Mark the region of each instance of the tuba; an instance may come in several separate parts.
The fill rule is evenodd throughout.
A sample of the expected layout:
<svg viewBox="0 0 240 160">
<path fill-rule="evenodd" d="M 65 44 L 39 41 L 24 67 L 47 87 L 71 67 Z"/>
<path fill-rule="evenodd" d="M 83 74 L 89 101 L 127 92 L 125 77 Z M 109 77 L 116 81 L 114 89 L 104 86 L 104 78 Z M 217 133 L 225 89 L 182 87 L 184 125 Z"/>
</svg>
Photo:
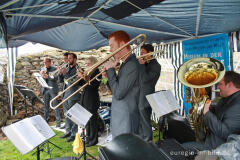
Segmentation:
<svg viewBox="0 0 240 160">
<path fill-rule="evenodd" d="M 205 103 L 207 99 L 212 98 L 209 96 L 212 92 L 211 87 L 212 86 L 220 81 L 223 77 L 225 73 L 225 68 L 223 64 L 219 61 L 215 59 L 211 58 L 194 58 L 190 60 L 189 60 L 180 66 L 177 72 L 177 77 L 179 81 L 187 87 L 191 87 L 191 98 L 190 100 L 192 108 L 191 109 L 191 113 L 189 113 L 187 118 L 190 122 L 191 126 L 195 133 L 195 136 L 197 141 L 201 141 L 205 139 L 207 133 L 207 129 L 205 125 L 203 123 L 203 111 Z"/>
</svg>

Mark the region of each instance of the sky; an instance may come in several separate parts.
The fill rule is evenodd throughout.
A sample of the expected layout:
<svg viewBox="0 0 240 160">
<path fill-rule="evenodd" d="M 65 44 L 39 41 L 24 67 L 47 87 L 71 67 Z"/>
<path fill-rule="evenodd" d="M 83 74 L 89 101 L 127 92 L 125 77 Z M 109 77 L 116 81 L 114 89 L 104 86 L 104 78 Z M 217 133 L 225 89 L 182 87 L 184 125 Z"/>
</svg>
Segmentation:
<svg viewBox="0 0 240 160">
<path fill-rule="evenodd" d="M 49 50 L 55 50 L 58 48 L 55 48 L 48 46 L 37 43 L 33 43 L 29 42 L 22 46 L 18 47 L 18 56 L 29 55 L 31 54 L 32 55 L 35 53 L 44 52 L 42 51 Z M 5 49 L 0 49 L 0 83 L 3 82 L 3 72 L 1 64 L 6 64 L 7 62 L 7 50 Z"/>
<path fill-rule="evenodd" d="M 19 47 L 18 48 L 18 56 L 29 55 L 31 54 L 32 55 L 35 53 L 44 52 L 42 51 L 49 50 L 56 50 L 57 48 L 52 47 L 37 43 L 33 43 L 29 42 L 24 45 Z M 6 63 L 7 57 L 7 53 L 6 49 L 0 49 L 0 64 Z"/>
</svg>

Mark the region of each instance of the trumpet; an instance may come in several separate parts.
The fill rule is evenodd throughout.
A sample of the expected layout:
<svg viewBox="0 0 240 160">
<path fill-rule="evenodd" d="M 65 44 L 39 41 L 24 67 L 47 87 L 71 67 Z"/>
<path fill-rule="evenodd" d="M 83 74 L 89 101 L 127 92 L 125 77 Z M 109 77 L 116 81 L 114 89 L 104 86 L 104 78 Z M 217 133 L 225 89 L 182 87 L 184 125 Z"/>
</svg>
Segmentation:
<svg viewBox="0 0 240 160">
<path fill-rule="evenodd" d="M 160 57 L 165 54 L 167 54 L 162 50 L 155 50 L 157 51 L 149 52 L 149 53 L 138 56 L 137 59 L 141 59 L 141 58 L 148 62 L 149 61 L 156 58 Z"/>
<path fill-rule="evenodd" d="M 55 70 L 51 72 L 49 72 L 49 77 L 53 79 L 57 74 L 58 73 L 58 69 Z M 67 70 L 68 63 L 63 63 L 61 66 L 61 68 L 66 68 Z"/>
<path fill-rule="evenodd" d="M 76 74 L 72 76 L 67 79 L 64 79 L 64 83 L 68 85 L 74 83 L 72 82 L 76 81 L 78 74 L 77 72 Z M 78 67 L 78 64 L 76 67 L 79 73 L 80 72 L 83 74 L 84 73 L 82 69 L 83 68 Z"/>
<path fill-rule="evenodd" d="M 95 70 L 97 68 L 106 62 L 116 54 L 124 48 L 129 45 L 135 41 L 140 39 L 143 38 L 141 43 L 137 46 L 132 49 L 131 50 L 131 51 L 144 44 L 146 40 L 146 35 L 144 34 L 140 34 L 134 38 L 127 43 L 122 46 L 116 50 L 112 53 L 108 55 L 102 60 L 98 62 L 93 65 L 88 69 L 85 70 L 83 76 L 84 74 L 84 76 L 80 78 L 73 83 L 59 94 L 50 101 L 50 107 L 55 110 L 56 109 L 65 102 L 73 96 L 80 91 L 81 91 L 94 80 L 105 71 L 100 72 L 100 73 L 91 79 L 90 78 L 91 75 Z M 52 106 L 54 100 L 55 100 L 61 96 L 63 94 L 70 88 L 82 80 L 83 79 L 85 79 L 86 83 L 83 85 L 77 90 L 61 102 L 56 106 Z M 129 54 L 128 52 L 127 54 Z"/>
</svg>

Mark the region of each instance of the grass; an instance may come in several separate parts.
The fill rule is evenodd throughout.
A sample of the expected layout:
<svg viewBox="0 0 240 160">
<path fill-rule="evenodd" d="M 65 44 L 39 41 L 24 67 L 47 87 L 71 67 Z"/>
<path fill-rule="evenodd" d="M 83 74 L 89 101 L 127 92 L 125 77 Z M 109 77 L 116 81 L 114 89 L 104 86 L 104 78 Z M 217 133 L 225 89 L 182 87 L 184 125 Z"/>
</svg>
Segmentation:
<svg viewBox="0 0 240 160">
<path fill-rule="evenodd" d="M 22 155 L 8 139 L 6 140 L 4 140 L 0 141 L 0 160 L 28 160 L 37 159 L 37 155 L 35 153 L 33 156 L 33 154 L 36 150 L 36 149 L 24 155 Z M 58 146 L 62 148 L 63 149 L 54 148 L 51 153 L 52 158 L 67 157 L 78 157 L 73 151 L 72 143 L 66 142 L 66 139 L 62 139 L 58 137 L 64 133 L 57 131 L 55 131 L 56 134 L 57 135 L 50 139 L 50 143 L 51 142 Z M 98 146 L 93 146 L 91 147 L 87 147 L 87 152 L 89 153 L 96 158 L 98 157 Z M 48 154 L 44 152 L 41 152 L 40 157 L 41 160 L 44 160 L 50 158 Z M 50 146 L 51 147 L 52 147 L 51 143 Z"/>
<path fill-rule="evenodd" d="M 37 155 L 35 153 L 33 156 L 33 154 L 36 150 L 36 149 L 24 155 L 23 156 L 7 138 L 6 140 L 4 140 L 0 141 L 0 160 L 28 160 L 37 159 Z M 66 139 L 62 139 L 58 137 L 64 133 L 55 130 L 53 131 L 57 134 L 52 138 L 50 139 L 50 143 L 51 142 L 58 146 L 62 148 L 63 149 L 54 148 L 51 153 L 52 158 L 67 157 L 78 157 L 73 151 L 72 143 L 66 142 Z M 90 147 L 87 147 L 87 152 L 89 153 L 96 158 L 98 158 L 98 147 L 100 146 L 94 146 Z M 153 142 L 157 142 L 159 138 L 158 134 L 158 130 L 155 130 L 153 133 Z M 44 160 L 50 158 L 48 154 L 44 152 L 41 152 L 40 157 L 41 160 Z M 155 125 L 157 124 L 153 124 L 154 127 L 157 128 Z M 52 147 L 52 145 L 49 146 Z M 80 158 L 83 159 L 83 158 L 84 157 Z"/>
</svg>

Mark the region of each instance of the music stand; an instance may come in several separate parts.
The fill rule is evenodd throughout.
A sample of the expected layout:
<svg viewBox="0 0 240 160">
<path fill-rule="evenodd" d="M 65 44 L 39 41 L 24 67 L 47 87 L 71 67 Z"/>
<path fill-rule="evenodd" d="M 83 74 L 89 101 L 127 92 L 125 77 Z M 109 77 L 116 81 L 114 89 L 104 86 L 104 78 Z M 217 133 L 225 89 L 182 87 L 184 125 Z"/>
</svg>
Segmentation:
<svg viewBox="0 0 240 160">
<path fill-rule="evenodd" d="M 44 103 L 34 92 L 34 91 L 24 86 L 20 85 L 14 85 L 14 86 L 19 93 L 20 93 L 24 100 L 25 108 L 25 117 L 27 117 L 27 98 L 31 103 L 30 102 L 32 109 L 32 115 L 34 115 L 34 106 L 36 101 L 37 101 L 43 104 Z"/>
<path fill-rule="evenodd" d="M 22 120 L 5 127 L 2 127 L 2 131 L 19 151 L 22 155 L 23 155 L 31 151 L 36 148 L 37 148 L 37 160 L 40 160 L 40 152 L 45 150 L 41 149 L 46 142 L 48 145 L 48 149 L 49 149 L 47 153 L 51 156 L 49 147 L 49 143 L 53 144 L 56 147 L 61 148 L 50 142 L 49 139 L 56 135 L 55 134 L 51 128 L 47 123 L 40 115 L 38 115 L 29 118 L 25 118 Z"/>
<path fill-rule="evenodd" d="M 163 90 L 163 91 L 152 93 L 154 94 L 146 95 L 146 97 L 153 111 L 156 115 L 156 116 L 159 120 L 158 119 L 159 131 L 159 141 L 161 140 L 160 135 L 161 129 L 163 133 L 164 131 L 164 126 L 166 119 L 166 115 L 175 111 L 176 110 L 180 109 L 180 107 L 175 98 L 170 90 Z M 162 118 L 162 123 L 159 122 L 160 118 Z"/>
<path fill-rule="evenodd" d="M 71 107 L 65 114 L 66 117 L 70 119 L 74 122 L 80 126 L 81 126 L 82 130 L 82 134 L 83 148 L 83 152 L 80 154 L 79 159 L 81 159 L 81 157 L 84 157 L 84 160 L 86 160 L 86 155 L 90 156 L 92 159 L 96 160 L 96 158 L 91 155 L 91 154 L 86 151 L 86 136 L 85 131 L 86 131 L 85 127 L 90 118 L 91 118 L 92 114 L 89 112 L 79 104 L 77 103 Z"/>
</svg>

